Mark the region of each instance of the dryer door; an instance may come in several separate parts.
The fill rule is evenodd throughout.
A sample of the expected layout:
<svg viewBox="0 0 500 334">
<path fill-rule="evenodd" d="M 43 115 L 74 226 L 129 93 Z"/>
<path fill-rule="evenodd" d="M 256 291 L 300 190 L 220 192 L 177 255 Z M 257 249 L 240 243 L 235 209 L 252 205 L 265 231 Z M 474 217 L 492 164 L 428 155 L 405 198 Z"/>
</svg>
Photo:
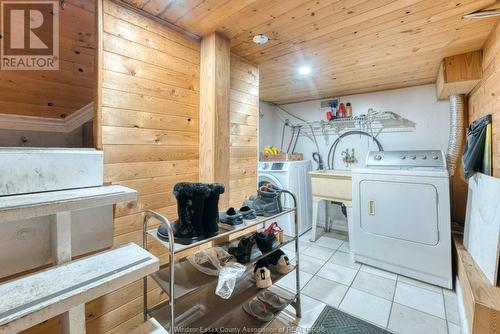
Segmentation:
<svg viewBox="0 0 500 334">
<path fill-rule="evenodd" d="M 398 182 L 377 180 L 364 180 L 359 184 L 361 229 L 366 233 L 429 245 L 435 245 L 439 243 L 438 220 L 438 197 L 437 190 L 432 184 Z"/>
</svg>

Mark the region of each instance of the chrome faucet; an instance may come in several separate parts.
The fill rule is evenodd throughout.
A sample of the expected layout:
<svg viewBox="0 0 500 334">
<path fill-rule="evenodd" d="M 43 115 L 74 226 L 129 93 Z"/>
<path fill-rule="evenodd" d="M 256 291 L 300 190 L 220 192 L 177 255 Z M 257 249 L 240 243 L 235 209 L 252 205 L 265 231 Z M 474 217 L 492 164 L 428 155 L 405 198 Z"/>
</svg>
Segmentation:
<svg viewBox="0 0 500 334">
<path fill-rule="evenodd" d="M 350 168 L 352 164 L 359 162 L 355 156 L 355 151 L 354 147 L 351 151 L 353 153 L 349 153 L 349 149 L 347 148 L 344 152 L 343 150 L 341 154 L 342 156 L 342 160 L 346 165 L 347 168 Z"/>
</svg>

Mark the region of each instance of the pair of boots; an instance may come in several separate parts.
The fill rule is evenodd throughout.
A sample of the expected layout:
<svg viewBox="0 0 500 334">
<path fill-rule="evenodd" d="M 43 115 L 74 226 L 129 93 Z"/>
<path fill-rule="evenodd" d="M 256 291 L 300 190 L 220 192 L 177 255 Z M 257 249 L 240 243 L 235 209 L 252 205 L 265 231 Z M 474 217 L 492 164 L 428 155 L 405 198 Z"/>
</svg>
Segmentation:
<svg viewBox="0 0 500 334">
<path fill-rule="evenodd" d="M 252 261 L 252 259 L 255 255 L 253 251 L 255 243 L 259 251 L 263 254 L 270 252 L 274 248 L 276 240 L 276 236 L 271 232 L 264 232 L 257 232 L 247 237 L 241 239 L 236 247 L 230 247 L 228 252 L 236 258 L 237 262 L 244 264 Z"/>
<path fill-rule="evenodd" d="M 217 183 L 212 184 L 196 183 L 189 183 L 183 182 L 175 185 L 173 193 L 177 200 L 178 220 L 173 224 L 174 242 L 186 245 L 201 240 L 215 236 L 218 232 L 219 215 L 218 208 L 218 204 L 220 196 L 225 190 L 224 185 Z M 168 232 L 166 227 L 163 223 L 158 229 L 157 235 L 164 240 L 168 240 Z"/>
<path fill-rule="evenodd" d="M 258 190 L 257 196 L 250 197 L 244 204 L 255 210 L 256 215 L 268 217 L 279 213 L 283 211 L 281 200 L 281 189 L 269 183 L 263 183 Z"/>
</svg>

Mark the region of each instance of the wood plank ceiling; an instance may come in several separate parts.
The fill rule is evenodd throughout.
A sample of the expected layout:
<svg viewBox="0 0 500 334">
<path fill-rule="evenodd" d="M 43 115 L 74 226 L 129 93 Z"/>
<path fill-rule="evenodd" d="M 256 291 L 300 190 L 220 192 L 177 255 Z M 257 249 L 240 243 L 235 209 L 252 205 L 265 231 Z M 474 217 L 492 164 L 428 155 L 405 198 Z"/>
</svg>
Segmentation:
<svg viewBox="0 0 500 334">
<path fill-rule="evenodd" d="M 262 100 L 281 103 L 411 86 L 435 82 L 440 60 L 444 57 L 480 49 L 497 19 L 467 20 L 462 19 L 463 15 L 495 4 L 494 0 L 252 0 L 122 0 L 157 17 L 195 34 L 202 36 L 215 30 L 223 33 L 231 39 L 232 52 L 259 65 L 261 78 L 260 93 Z M 257 45 L 252 42 L 253 35 L 261 33 L 267 35 L 271 39 L 266 45 Z M 312 72 L 309 76 L 300 76 L 296 70 L 303 65 L 311 66 Z"/>
<path fill-rule="evenodd" d="M 95 0 L 66 0 L 64 9 L 60 10 L 59 24 L 60 28 L 60 66 L 58 71 L 0 71 L 0 114 L 8 114 L 54 118 L 64 118 L 68 116 L 93 101 L 95 92 L 95 81 L 94 70 L 96 53 L 95 18 Z"/>
</svg>

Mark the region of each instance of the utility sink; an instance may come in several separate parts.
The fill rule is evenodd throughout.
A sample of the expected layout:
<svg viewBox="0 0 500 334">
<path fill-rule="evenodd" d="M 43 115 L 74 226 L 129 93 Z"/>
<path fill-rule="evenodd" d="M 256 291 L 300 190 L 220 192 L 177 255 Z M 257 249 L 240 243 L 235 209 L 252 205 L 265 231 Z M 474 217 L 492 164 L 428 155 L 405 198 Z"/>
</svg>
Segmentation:
<svg viewBox="0 0 500 334">
<path fill-rule="evenodd" d="M 312 189 L 313 201 L 328 200 L 341 202 L 350 207 L 352 203 L 352 179 L 350 170 L 319 170 L 310 172 L 312 184 Z"/>
</svg>

